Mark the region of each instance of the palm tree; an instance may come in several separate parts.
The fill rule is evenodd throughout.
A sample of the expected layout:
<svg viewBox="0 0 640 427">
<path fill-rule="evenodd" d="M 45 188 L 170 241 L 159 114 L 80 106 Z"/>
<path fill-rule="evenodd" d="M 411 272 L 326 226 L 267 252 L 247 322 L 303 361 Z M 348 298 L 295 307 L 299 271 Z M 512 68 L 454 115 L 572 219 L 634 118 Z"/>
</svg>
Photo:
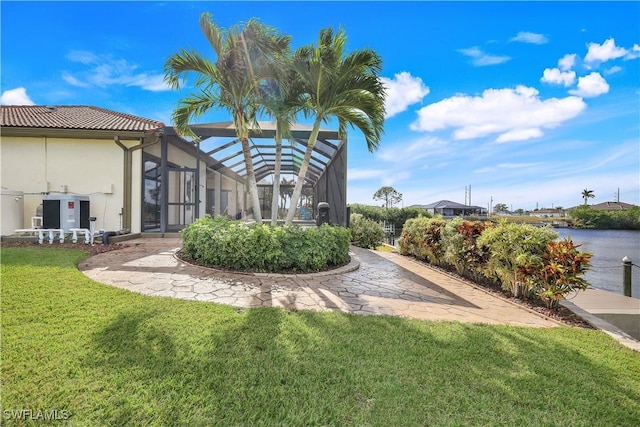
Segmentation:
<svg viewBox="0 0 640 427">
<path fill-rule="evenodd" d="M 593 191 L 592 190 L 584 189 L 582 192 L 582 197 L 584 200 L 584 205 L 586 206 L 588 203 L 588 199 L 590 198 L 594 198 L 595 196 Z"/>
<path fill-rule="evenodd" d="M 261 222 L 262 218 L 256 180 L 249 144 L 249 134 L 252 129 L 258 129 L 257 116 L 260 106 L 258 89 L 262 81 L 272 77 L 273 68 L 270 63 L 289 48 L 290 37 L 278 35 L 275 29 L 264 25 L 252 18 L 242 26 L 237 25 L 225 30 L 213 23 L 211 15 L 205 11 L 200 18 L 200 27 L 216 55 L 216 59 L 214 63 L 197 52 L 183 49 L 169 58 L 165 65 L 165 80 L 173 89 L 179 89 L 184 85 L 189 74 L 194 72 L 196 92 L 181 100 L 172 115 L 178 134 L 198 138 L 189 127 L 189 121 L 215 108 L 227 109 L 232 115 L 238 139 L 241 143 L 245 163 L 247 183 L 255 221 Z"/>
<path fill-rule="evenodd" d="M 341 29 L 335 34 L 331 28 L 321 29 L 317 46 L 302 47 L 295 52 L 293 58 L 293 66 L 302 88 L 299 102 L 305 115 L 314 117 L 313 125 L 303 160 L 299 171 L 286 222 L 292 223 L 300 197 L 313 150 L 316 143 L 321 123 L 337 117 L 339 134 L 344 136 L 347 124 L 357 128 L 363 133 L 370 153 L 378 148 L 380 138 L 383 131 L 385 89 L 378 76 L 382 65 L 381 59 L 374 51 L 367 49 L 355 51 L 345 55 L 346 34 Z"/>
<path fill-rule="evenodd" d="M 282 138 L 292 138 L 291 131 L 291 125 L 294 120 L 296 115 L 301 107 L 295 103 L 300 94 L 298 91 L 300 86 L 295 84 L 295 74 L 288 63 L 286 63 L 287 57 L 280 57 L 281 61 L 277 65 L 274 70 L 274 78 L 269 80 L 265 81 L 261 87 L 261 92 L 262 98 L 261 103 L 267 113 L 274 117 L 276 122 L 275 137 L 275 161 L 273 175 L 273 186 L 271 210 L 271 224 L 276 226 L 279 214 L 278 203 L 280 188 L 280 179 L 282 152 Z"/>
<path fill-rule="evenodd" d="M 284 188 L 280 191 L 280 198 L 282 202 L 282 209 L 286 209 L 287 200 L 290 199 L 293 193 L 293 189 L 291 187 L 294 183 L 294 179 L 288 180 L 286 178 L 282 178 L 281 184 Z"/>
</svg>

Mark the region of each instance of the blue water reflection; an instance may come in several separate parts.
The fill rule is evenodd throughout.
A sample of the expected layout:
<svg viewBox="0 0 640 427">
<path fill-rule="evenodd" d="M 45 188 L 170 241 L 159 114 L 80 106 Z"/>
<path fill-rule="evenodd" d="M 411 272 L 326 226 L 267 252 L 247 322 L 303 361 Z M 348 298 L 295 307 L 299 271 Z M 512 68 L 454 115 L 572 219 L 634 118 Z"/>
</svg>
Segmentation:
<svg viewBox="0 0 640 427">
<path fill-rule="evenodd" d="M 592 287 L 611 291 L 622 294 L 622 277 L 623 273 L 622 262 L 623 257 L 628 256 L 636 265 L 632 267 L 632 296 L 640 299 L 640 259 L 640 231 L 620 230 L 590 230 L 561 228 L 556 230 L 562 238 L 570 236 L 574 242 L 583 244 L 579 250 L 594 253 L 591 261 L 592 267 L 585 277 Z"/>
</svg>

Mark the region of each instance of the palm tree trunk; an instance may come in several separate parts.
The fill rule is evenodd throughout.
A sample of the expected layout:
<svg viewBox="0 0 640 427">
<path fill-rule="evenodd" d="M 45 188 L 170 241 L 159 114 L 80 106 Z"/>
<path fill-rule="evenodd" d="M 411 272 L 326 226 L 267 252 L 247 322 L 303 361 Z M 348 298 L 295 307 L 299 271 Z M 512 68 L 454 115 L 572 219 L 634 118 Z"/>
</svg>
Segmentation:
<svg viewBox="0 0 640 427">
<path fill-rule="evenodd" d="M 254 218 L 256 222 L 262 222 L 261 208 L 259 200 L 257 184 L 253 167 L 253 163 L 251 157 L 248 137 L 242 137 L 241 141 L 247 175 L 247 182 Z"/>
<path fill-rule="evenodd" d="M 301 194 L 304 181 L 310 162 L 314 146 L 315 146 L 319 132 L 321 122 L 319 118 L 316 117 L 308 143 L 303 161 L 298 174 L 298 178 L 292 195 L 290 204 L 285 223 L 288 224 L 292 224 Z"/>
<path fill-rule="evenodd" d="M 282 149 L 282 136 L 278 125 L 276 125 L 276 136 L 275 134 L 276 152 L 273 180 L 273 189 L 271 209 L 271 225 L 273 226 L 277 225 L 278 216 L 279 212 L 279 192 L 281 163 Z"/>
</svg>

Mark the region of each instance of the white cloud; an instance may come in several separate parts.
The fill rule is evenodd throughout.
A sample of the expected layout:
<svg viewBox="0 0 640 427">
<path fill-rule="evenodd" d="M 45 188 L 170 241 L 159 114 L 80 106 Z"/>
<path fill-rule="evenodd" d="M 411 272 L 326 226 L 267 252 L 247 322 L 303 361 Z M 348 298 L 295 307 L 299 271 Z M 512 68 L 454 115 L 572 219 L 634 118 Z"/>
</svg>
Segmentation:
<svg viewBox="0 0 640 427">
<path fill-rule="evenodd" d="M 164 74 L 151 74 L 143 72 L 138 72 L 138 65 L 131 63 L 124 59 L 116 59 L 108 55 L 97 55 L 87 51 L 72 51 L 66 56 L 70 61 L 80 63 L 90 68 L 74 75 L 66 71 L 62 73 L 63 80 L 74 86 L 85 88 L 95 86 L 103 88 L 114 85 L 135 86 L 150 91 L 162 91 L 171 89 L 164 82 Z"/>
<path fill-rule="evenodd" d="M 511 41 L 514 41 L 535 44 L 544 44 L 548 42 L 548 39 L 544 35 L 530 32 L 526 32 L 522 31 L 524 32 L 519 32 L 516 36 L 511 39 Z"/>
<path fill-rule="evenodd" d="M 17 88 L 4 91 L 0 97 L 0 104 L 5 105 L 36 105 L 27 94 L 25 87 L 19 87 Z"/>
<path fill-rule="evenodd" d="M 423 165 L 424 159 L 444 155 L 451 151 L 449 147 L 449 142 L 437 137 L 429 135 L 419 135 L 418 138 L 414 138 L 409 140 L 403 140 L 388 144 L 382 147 L 376 154 L 376 158 L 382 160 L 385 164 L 396 163 L 401 164 L 405 167 L 410 164 L 418 163 Z"/>
<path fill-rule="evenodd" d="M 542 82 L 556 84 L 561 84 L 565 86 L 570 86 L 575 82 L 576 78 L 576 73 L 573 71 L 567 71 L 563 72 L 556 68 L 550 69 L 548 68 L 543 71 L 543 76 L 541 79 Z"/>
<path fill-rule="evenodd" d="M 381 77 L 381 80 L 386 89 L 386 98 L 385 102 L 386 116 L 388 118 L 407 110 L 408 106 L 420 102 L 425 96 L 429 94 L 430 90 L 423 82 L 421 78 L 412 76 L 407 72 L 403 72 L 395 74 L 393 79 Z"/>
<path fill-rule="evenodd" d="M 66 58 L 73 62 L 81 63 L 85 65 L 89 65 L 98 62 L 98 57 L 91 52 L 87 51 L 79 51 L 75 50 L 69 52 L 66 56 Z"/>
<path fill-rule="evenodd" d="M 567 54 L 562 57 L 558 62 L 558 66 L 561 71 L 567 71 L 571 69 L 575 64 L 577 56 L 577 54 L 573 53 L 575 54 Z"/>
<path fill-rule="evenodd" d="M 540 163 L 501 163 L 495 166 L 489 166 L 474 170 L 473 172 L 478 174 L 485 173 L 492 173 L 498 170 L 513 170 L 511 169 L 520 170 L 527 168 L 538 167 Z"/>
<path fill-rule="evenodd" d="M 436 148 L 438 148 L 448 145 L 447 141 L 443 140 L 439 138 L 430 136 L 431 137 L 421 138 L 413 142 L 407 146 L 407 152 L 412 153 L 419 152 L 423 152 L 426 150 L 430 151 L 430 152 Z"/>
<path fill-rule="evenodd" d="M 407 171 L 401 171 L 391 174 L 386 174 L 386 175 L 382 180 L 382 185 L 385 186 L 392 186 L 398 182 L 407 180 L 411 178 L 411 173 Z"/>
<path fill-rule="evenodd" d="M 500 143 L 514 141 L 520 141 L 537 138 L 543 136 L 543 131 L 539 128 L 531 128 L 527 129 L 516 129 L 500 134 L 496 140 L 496 142 Z"/>
<path fill-rule="evenodd" d="M 579 78 L 578 81 L 577 89 L 569 91 L 572 95 L 583 97 L 595 97 L 603 94 L 609 92 L 609 86 L 605 79 L 597 72 L 592 72 L 591 74 Z"/>
<path fill-rule="evenodd" d="M 604 74 L 609 75 L 617 73 L 621 71 L 622 71 L 622 67 L 618 66 L 614 66 L 610 68 L 605 70 L 604 69 Z"/>
<path fill-rule="evenodd" d="M 640 45 L 636 44 L 634 44 L 634 45 L 630 51 L 625 55 L 624 59 L 626 60 L 635 59 L 640 57 Z"/>
<path fill-rule="evenodd" d="M 511 58 L 507 56 L 501 56 L 491 55 L 484 52 L 475 46 L 470 48 L 457 50 L 461 53 L 471 58 L 472 58 L 472 64 L 475 66 L 484 66 L 500 64 L 509 61 Z"/>
<path fill-rule="evenodd" d="M 62 77 L 64 81 L 65 81 L 73 86 L 87 88 L 87 87 L 91 87 L 91 84 L 79 80 L 67 72 L 66 71 L 62 73 Z"/>
<path fill-rule="evenodd" d="M 167 85 L 164 81 L 164 75 L 148 75 L 143 73 L 136 76 L 132 81 L 127 84 L 129 86 L 138 86 L 145 90 L 154 91 L 161 91 L 169 89 Z"/>
<path fill-rule="evenodd" d="M 503 142 L 524 140 L 543 135 L 542 129 L 554 128 L 579 115 L 587 107 L 582 99 L 574 96 L 563 98 L 540 99 L 538 90 L 529 87 L 519 86 L 514 89 L 489 89 L 484 91 L 481 96 L 458 95 L 424 107 L 418 111 L 418 119 L 409 127 L 413 130 L 422 131 L 433 131 L 454 128 L 453 137 L 457 140 L 478 138 L 490 135 L 497 134 L 497 142 Z"/>
<path fill-rule="evenodd" d="M 348 169 L 347 176 L 349 181 L 362 180 L 369 180 L 374 178 L 378 178 L 386 174 L 386 170 L 374 169 Z"/>
<path fill-rule="evenodd" d="M 616 47 L 614 38 L 609 38 L 602 45 L 595 43 L 589 43 L 588 47 L 588 51 L 584 59 L 585 63 L 605 62 L 609 60 L 615 59 L 623 57 L 629 53 L 627 49 L 620 47 Z"/>
</svg>

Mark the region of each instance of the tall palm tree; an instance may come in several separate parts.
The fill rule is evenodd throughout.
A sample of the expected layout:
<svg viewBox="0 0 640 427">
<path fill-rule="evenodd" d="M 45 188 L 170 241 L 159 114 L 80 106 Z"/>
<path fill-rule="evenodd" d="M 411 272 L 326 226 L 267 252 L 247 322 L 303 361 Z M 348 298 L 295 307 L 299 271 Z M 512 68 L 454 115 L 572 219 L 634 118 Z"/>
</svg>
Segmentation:
<svg viewBox="0 0 640 427">
<path fill-rule="evenodd" d="M 286 219 L 287 223 L 292 223 L 300 197 L 313 150 L 316 143 L 321 123 L 337 117 L 339 135 L 345 135 L 347 125 L 358 128 L 363 133 L 370 153 L 378 148 L 380 138 L 383 131 L 385 91 L 378 74 L 381 70 L 382 63 L 380 58 L 373 50 L 365 49 L 345 54 L 346 35 L 342 29 L 336 33 L 330 28 L 320 30 L 317 46 L 302 47 L 295 52 L 293 58 L 293 66 L 301 85 L 303 94 L 298 98 L 303 111 L 307 117 L 314 117 L 313 125 Z"/>
<path fill-rule="evenodd" d="M 296 102 L 300 95 L 299 91 L 299 85 L 295 84 L 295 74 L 287 61 L 289 57 L 281 57 L 279 62 L 275 63 L 274 78 L 269 80 L 265 81 L 261 87 L 261 92 L 262 98 L 261 103 L 267 113 L 273 117 L 276 123 L 275 136 L 275 161 L 273 175 L 273 186 L 271 210 L 271 224 L 276 226 L 279 214 L 278 204 L 280 189 L 280 181 L 282 150 L 282 142 L 283 138 L 292 138 L 291 131 L 291 126 L 300 107 Z"/>
<path fill-rule="evenodd" d="M 594 198 L 595 196 L 593 191 L 592 190 L 584 189 L 582 192 L 582 197 L 584 200 L 584 205 L 586 206 L 588 203 L 588 199 L 590 198 Z"/>
<path fill-rule="evenodd" d="M 196 91 L 180 101 L 178 106 L 173 113 L 173 120 L 180 135 L 198 138 L 189 127 L 189 121 L 215 108 L 227 109 L 232 115 L 238 139 L 241 143 L 246 170 L 247 183 L 255 221 L 261 222 L 262 218 L 257 186 L 249 142 L 249 134 L 252 129 L 258 129 L 257 116 L 260 108 L 258 88 L 263 80 L 272 77 L 273 68 L 270 63 L 289 48 L 290 36 L 280 36 L 274 28 L 266 26 L 255 19 L 251 19 L 243 25 L 235 25 L 226 30 L 213 23 L 211 15 L 206 12 L 201 15 L 199 23 L 202 31 L 216 55 L 215 63 L 211 61 L 197 52 L 183 49 L 171 56 L 165 64 L 165 80 L 173 89 L 179 89 L 184 85 L 189 74 L 194 72 Z"/>
</svg>

